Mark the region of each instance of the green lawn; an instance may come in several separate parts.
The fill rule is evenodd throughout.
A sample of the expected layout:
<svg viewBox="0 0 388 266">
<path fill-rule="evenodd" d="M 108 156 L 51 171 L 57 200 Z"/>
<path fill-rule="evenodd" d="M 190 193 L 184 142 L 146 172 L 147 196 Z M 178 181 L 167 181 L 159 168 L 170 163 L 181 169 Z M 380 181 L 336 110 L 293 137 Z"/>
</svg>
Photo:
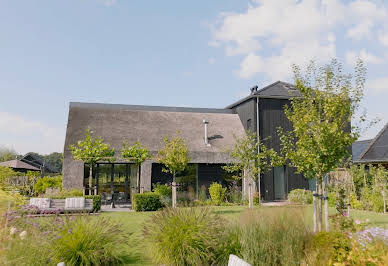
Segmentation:
<svg viewBox="0 0 388 266">
<path fill-rule="evenodd" d="M 153 215 L 153 212 L 107 212 L 100 215 L 112 218 L 122 223 L 125 229 L 132 233 L 133 243 L 133 252 L 138 253 L 137 259 L 138 259 L 137 263 L 143 265 L 151 265 L 149 258 L 148 252 L 145 247 L 142 240 L 142 224 Z M 351 216 L 355 219 L 359 219 L 363 221 L 366 219 L 370 219 L 370 226 L 377 226 L 385 228 L 388 228 L 388 214 L 377 213 L 357 210 L 351 210 Z M 222 217 L 229 221 L 237 220 L 243 212 L 248 210 L 248 206 L 221 206 L 219 207 L 209 207 L 211 208 Z M 307 221 L 311 221 L 312 226 L 312 206 L 300 207 L 294 206 L 290 206 L 286 208 L 305 208 L 306 216 Z M 281 207 L 254 207 L 257 208 L 264 208 L 271 212 L 271 208 L 283 208 Z M 331 207 L 330 212 L 331 214 L 335 213 L 335 210 Z"/>
</svg>

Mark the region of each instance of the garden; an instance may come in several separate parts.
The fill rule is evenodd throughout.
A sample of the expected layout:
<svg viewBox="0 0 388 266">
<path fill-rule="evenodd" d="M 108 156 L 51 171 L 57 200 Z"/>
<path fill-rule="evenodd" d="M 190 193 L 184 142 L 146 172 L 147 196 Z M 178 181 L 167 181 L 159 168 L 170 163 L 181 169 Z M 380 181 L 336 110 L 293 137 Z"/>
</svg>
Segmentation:
<svg viewBox="0 0 388 266">
<path fill-rule="evenodd" d="M 294 127 L 294 131 L 284 132 L 279 128 L 281 151 L 276 151 L 266 146 L 269 140 L 258 140 L 252 132 L 237 140 L 235 146 L 227 152 L 234 161 L 224 168 L 235 176 L 236 182 L 246 177 L 251 182 L 246 196 L 234 185 L 227 187 L 215 182 L 203 189 L 197 199 L 189 202 L 177 202 L 177 174 L 184 170 L 190 160 L 184 141 L 179 135 L 172 139 L 164 138 L 165 147 L 158 152 L 156 159 L 173 177 L 171 184 L 155 184 L 152 191 L 131 195 L 133 212 L 100 212 L 101 198 L 97 195 L 89 195 L 94 207 L 89 211 L 66 212 L 58 209 L 48 213 L 36 207 L 26 205 L 27 198 L 37 196 L 46 197 L 52 200 L 83 197 L 84 190 L 62 190 L 59 177 L 39 178 L 33 175 L 21 182 L 14 182 L 12 170 L 0 167 L 0 261 L 7 265 L 56 265 L 61 262 L 72 265 L 228 265 L 229 256 L 233 254 L 252 265 L 388 265 L 388 217 L 385 197 L 388 185 L 388 170 L 380 165 L 352 165 L 349 161 L 349 146 L 359 137 L 360 127 L 352 125 L 352 130 L 348 131 L 348 126 L 359 105 L 365 80 L 365 69 L 360 61 L 356 67 L 355 86 L 350 76 L 342 74 L 341 66 L 334 60 L 330 65 L 317 69 L 312 65 L 306 75 L 302 75 L 298 67 L 294 67 L 296 84 L 303 97 L 293 99 L 290 106 L 285 108 L 286 115 Z M 255 189 L 255 184 L 260 184 L 260 174 L 275 166 L 288 164 L 309 179 L 316 179 L 316 188 L 314 192 L 298 188 L 289 192 L 287 206 L 267 206 L 261 203 L 260 189 Z M 102 160 L 113 160 L 114 151 L 100 138 L 93 139 L 91 130 L 87 130 L 85 140 L 71 147 L 74 158 L 92 164 Z M 138 142 L 130 145 L 124 142 L 121 154 L 127 160 L 140 165 L 151 156 L 146 148 Z M 89 194 L 93 192 L 91 166 L 89 180 Z"/>
</svg>

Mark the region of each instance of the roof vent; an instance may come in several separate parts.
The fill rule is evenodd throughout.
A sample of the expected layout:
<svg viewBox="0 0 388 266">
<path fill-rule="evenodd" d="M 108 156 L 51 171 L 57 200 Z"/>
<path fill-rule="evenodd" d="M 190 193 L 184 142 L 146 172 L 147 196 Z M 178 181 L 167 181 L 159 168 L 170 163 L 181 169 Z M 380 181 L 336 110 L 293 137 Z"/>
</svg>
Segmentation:
<svg viewBox="0 0 388 266">
<path fill-rule="evenodd" d="M 205 118 L 203 121 L 204 127 L 204 137 L 205 145 L 208 146 L 212 146 L 209 143 L 208 133 L 208 129 L 207 127 L 209 123 L 209 120 L 208 122 Z"/>
<path fill-rule="evenodd" d="M 251 93 L 251 95 L 255 94 L 256 92 L 257 94 L 258 86 L 256 85 L 254 86 L 250 89 Z"/>
</svg>

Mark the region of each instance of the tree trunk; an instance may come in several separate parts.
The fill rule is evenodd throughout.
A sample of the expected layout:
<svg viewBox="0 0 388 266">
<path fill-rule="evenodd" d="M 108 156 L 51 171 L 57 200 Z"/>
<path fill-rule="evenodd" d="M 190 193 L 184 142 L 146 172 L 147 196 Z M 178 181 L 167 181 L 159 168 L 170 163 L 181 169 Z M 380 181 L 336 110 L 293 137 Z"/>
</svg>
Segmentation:
<svg viewBox="0 0 388 266">
<path fill-rule="evenodd" d="M 141 166 L 139 163 L 138 167 L 136 185 L 137 186 L 136 191 L 139 193 L 143 193 L 143 189 L 141 189 L 140 184 L 141 184 L 140 180 L 141 176 Z"/>
<path fill-rule="evenodd" d="M 248 189 L 249 195 L 249 208 L 253 208 L 253 194 L 252 183 L 253 182 L 249 181 L 249 185 Z"/>
<path fill-rule="evenodd" d="M 175 176 L 175 172 L 173 175 L 172 190 L 172 208 L 174 208 L 174 210 L 177 206 L 177 194 Z"/>
<path fill-rule="evenodd" d="M 318 184 L 317 190 L 318 192 L 318 196 L 317 213 L 318 213 L 317 218 L 317 228 L 318 232 L 321 232 L 322 230 L 322 198 L 321 200 L 322 192 L 322 180 L 317 180 Z"/>
<path fill-rule="evenodd" d="M 329 214 L 328 199 L 328 195 L 325 184 L 323 187 L 324 203 L 324 211 L 325 227 L 325 231 L 328 232 L 329 230 Z"/>
<path fill-rule="evenodd" d="M 313 198 L 313 230 L 315 234 L 317 231 L 317 199 L 316 195 L 317 193 L 317 189 L 315 189 Z"/>
<path fill-rule="evenodd" d="M 92 195 L 92 176 L 93 166 L 94 165 L 90 164 L 89 179 L 89 195 Z"/>
</svg>

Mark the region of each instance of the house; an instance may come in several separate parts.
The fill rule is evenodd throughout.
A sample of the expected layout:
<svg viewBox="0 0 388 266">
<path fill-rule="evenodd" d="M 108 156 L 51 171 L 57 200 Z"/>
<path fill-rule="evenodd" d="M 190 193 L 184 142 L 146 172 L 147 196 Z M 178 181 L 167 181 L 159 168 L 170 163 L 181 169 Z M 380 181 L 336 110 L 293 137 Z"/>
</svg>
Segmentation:
<svg viewBox="0 0 388 266">
<path fill-rule="evenodd" d="M 15 160 L 3 161 L 5 162 L 0 162 L 0 166 L 9 167 L 13 170 L 19 172 L 36 171 L 40 171 L 40 169 L 22 161 L 17 159 L 13 159 Z"/>
<path fill-rule="evenodd" d="M 80 161 L 74 161 L 69 146 L 84 138 L 85 129 L 90 128 L 95 135 L 103 138 L 104 142 L 110 144 L 116 151 L 117 160 L 113 163 L 99 162 L 94 170 L 93 183 L 93 189 L 99 194 L 117 192 L 123 194 L 125 198 L 130 198 L 130 194 L 142 191 L 149 191 L 157 183 L 171 183 L 171 175 L 163 172 L 163 167 L 154 160 L 147 161 L 142 164 L 140 172 L 140 180 L 137 179 L 137 170 L 136 166 L 123 160 L 118 153 L 122 146 L 123 141 L 131 142 L 138 141 L 145 145 L 155 155 L 163 146 L 163 136 L 174 137 L 179 130 L 180 136 L 184 139 L 189 151 L 190 162 L 186 170 L 177 176 L 177 180 L 180 186 L 178 196 L 183 200 L 194 199 L 204 192 L 212 182 L 221 182 L 227 185 L 231 185 L 232 177 L 223 170 L 222 166 L 233 161 L 226 152 L 235 142 L 234 136 L 239 137 L 243 136 L 248 130 L 257 134 L 263 139 L 270 137 L 266 142 L 267 146 L 279 151 L 280 141 L 277 135 L 277 128 L 281 127 L 285 130 L 291 130 L 292 126 L 285 116 L 283 107 L 290 102 L 290 98 L 299 96 L 298 91 L 290 84 L 278 81 L 259 90 L 255 87 L 251 89 L 250 95 L 222 109 L 127 105 L 88 103 L 70 103 L 64 151 L 63 172 L 63 187 L 67 189 L 74 188 L 82 189 L 88 187 L 89 166 Z M 286 199 L 288 192 L 296 188 L 309 188 L 309 183 L 304 177 L 288 166 L 275 167 L 269 172 L 262 175 L 260 186 L 262 197 L 266 200 Z M 245 192 L 247 188 L 248 181 L 244 180 L 241 185 Z"/>
<path fill-rule="evenodd" d="M 388 168 L 388 122 L 377 135 L 374 139 L 355 142 L 352 146 L 352 154 L 353 158 L 352 159 L 354 163 L 372 164 L 375 165 L 379 164 L 383 165 Z"/>
<path fill-rule="evenodd" d="M 0 163 L 0 166 L 4 166 L 12 168 L 15 171 L 21 172 L 34 171 L 41 171 L 43 176 L 46 173 L 58 173 L 58 170 L 56 169 L 39 156 L 33 153 L 28 153 L 21 158 L 3 162 Z"/>
</svg>

